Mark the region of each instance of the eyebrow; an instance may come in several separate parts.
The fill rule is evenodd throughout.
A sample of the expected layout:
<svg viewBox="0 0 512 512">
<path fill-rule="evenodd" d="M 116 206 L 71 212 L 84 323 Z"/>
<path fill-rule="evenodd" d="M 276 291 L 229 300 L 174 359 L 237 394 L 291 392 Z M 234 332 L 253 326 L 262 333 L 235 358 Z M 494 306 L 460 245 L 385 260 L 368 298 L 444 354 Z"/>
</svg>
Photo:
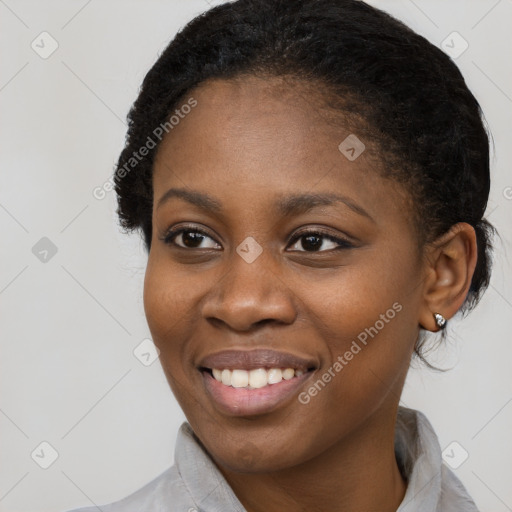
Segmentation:
<svg viewBox="0 0 512 512">
<path fill-rule="evenodd" d="M 344 204 L 358 214 L 366 217 L 373 222 L 376 222 L 371 215 L 363 208 L 347 197 L 332 193 L 320 193 L 316 194 L 308 193 L 306 194 L 294 194 L 278 200 L 275 204 L 274 208 L 279 215 L 284 216 L 291 216 L 305 213 L 319 206 L 327 206 L 339 203 Z M 222 209 L 222 203 L 210 195 L 201 192 L 183 188 L 171 188 L 160 198 L 157 204 L 157 209 L 174 197 L 182 199 L 194 205 L 203 210 L 215 213 L 221 213 Z"/>
</svg>

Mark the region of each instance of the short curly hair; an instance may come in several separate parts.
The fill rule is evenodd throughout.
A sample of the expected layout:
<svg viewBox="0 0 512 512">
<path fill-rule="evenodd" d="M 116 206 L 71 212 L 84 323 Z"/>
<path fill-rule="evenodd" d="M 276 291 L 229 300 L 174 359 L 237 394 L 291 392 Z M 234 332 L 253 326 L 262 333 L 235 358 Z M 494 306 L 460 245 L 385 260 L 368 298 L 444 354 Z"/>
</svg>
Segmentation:
<svg viewBox="0 0 512 512">
<path fill-rule="evenodd" d="M 239 0 L 215 7 L 193 19 L 172 40 L 145 77 L 139 95 L 129 113 L 125 148 L 120 155 L 114 175 L 120 223 L 126 232 L 141 229 L 148 252 L 152 242 L 153 164 L 160 140 L 154 141 L 155 128 L 166 125 L 173 111 L 196 86 L 210 79 L 233 79 L 249 75 L 258 76 L 293 77 L 299 82 L 318 83 L 318 92 L 333 108 L 352 119 L 360 119 L 358 130 L 377 145 L 383 174 L 405 185 L 414 204 L 413 214 L 420 244 L 431 242 L 459 222 L 467 222 L 475 229 L 478 249 L 477 263 L 468 294 L 461 310 L 463 314 L 475 307 L 489 283 L 491 268 L 491 236 L 497 230 L 484 218 L 490 187 L 489 158 L 489 140 L 480 105 L 468 88 L 459 69 L 445 53 L 390 15 L 359 0 Z M 415 354 L 429 366 L 421 353 L 422 339 L 415 346 Z"/>
</svg>

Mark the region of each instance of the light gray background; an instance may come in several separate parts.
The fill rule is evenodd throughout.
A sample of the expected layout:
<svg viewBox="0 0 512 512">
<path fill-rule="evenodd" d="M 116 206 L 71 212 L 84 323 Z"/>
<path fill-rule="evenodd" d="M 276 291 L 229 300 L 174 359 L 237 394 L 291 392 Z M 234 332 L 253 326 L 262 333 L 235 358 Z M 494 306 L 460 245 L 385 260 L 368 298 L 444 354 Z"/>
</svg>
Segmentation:
<svg viewBox="0 0 512 512">
<path fill-rule="evenodd" d="M 114 501 L 138 489 L 172 464 L 175 435 L 184 417 L 171 394 L 158 361 L 145 367 L 132 352 L 149 334 L 143 311 L 142 288 L 146 257 L 139 238 L 118 232 L 114 192 L 101 201 L 94 198 L 91 190 L 107 181 L 125 139 L 125 117 L 146 72 L 180 26 L 209 7 L 205 0 L 100 1 L 96 0 L 36 1 L 0 0 L 0 56 L 1 161 L 0 218 L 2 235 L 0 245 L 1 354 L 0 361 L 0 512 L 49 512 Z M 423 411 L 433 424 L 443 449 L 455 440 L 470 456 L 456 471 L 482 511 L 512 511 L 511 473 L 512 445 L 511 321 L 512 305 L 510 252 L 512 227 L 511 117 L 512 109 L 511 33 L 512 0 L 478 0 L 375 0 L 370 3 L 389 11 L 438 46 L 455 30 L 470 44 L 456 61 L 485 112 L 495 143 L 488 217 L 500 231 L 492 283 L 479 307 L 462 323 L 450 322 L 451 343 L 432 358 L 433 363 L 456 368 L 445 374 L 411 369 L 401 403 Z M 43 30 L 49 32 L 60 46 L 47 60 L 40 57 L 30 46 Z M 42 237 L 47 237 L 57 246 L 57 254 L 42 263 L 31 250 Z M 41 442 L 49 442 L 59 454 L 49 469 L 42 469 L 30 455 L 36 449 L 41 464 L 51 453 Z"/>
</svg>

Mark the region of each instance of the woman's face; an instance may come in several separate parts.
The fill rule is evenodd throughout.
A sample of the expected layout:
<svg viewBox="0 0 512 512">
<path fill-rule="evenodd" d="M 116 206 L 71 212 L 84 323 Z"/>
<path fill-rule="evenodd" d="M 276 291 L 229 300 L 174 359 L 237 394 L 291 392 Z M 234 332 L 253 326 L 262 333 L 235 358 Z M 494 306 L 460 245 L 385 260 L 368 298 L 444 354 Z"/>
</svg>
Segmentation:
<svg viewBox="0 0 512 512">
<path fill-rule="evenodd" d="M 371 142 L 360 139 L 367 149 L 354 159 L 363 147 L 351 138 L 339 149 L 352 130 L 324 121 L 308 90 L 287 89 L 276 79 L 264 81 L 254 77 L 236 81 L 213 80 L 189 93 L 198 104 L 175 125 L 163 141 L 154 166 L 153 238 L 145 277 L 144 302 L 148 323 L 168 381 L 191 426 L 217 462 L 233 471 L 269 471 L 293 467 L 382 424 L 393 425 L 394 415 L 417 335 L 423 270 L 405 196 L 397 184 L 380 177 L 369 161 Z M 169 230 L 185 230 L 164 240 Z"/>
</svg>

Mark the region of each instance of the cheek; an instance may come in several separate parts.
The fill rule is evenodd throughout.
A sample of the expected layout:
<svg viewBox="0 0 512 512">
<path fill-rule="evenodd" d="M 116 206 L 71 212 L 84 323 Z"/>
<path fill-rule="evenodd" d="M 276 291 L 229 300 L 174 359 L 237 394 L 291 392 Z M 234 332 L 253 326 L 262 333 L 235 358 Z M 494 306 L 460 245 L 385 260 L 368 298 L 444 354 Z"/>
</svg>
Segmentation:
<svg viewBox="0 0 512 512">
<path fill-rule="evenodd" d="M 144 282 L 144 308 L 149 327 L 155 337 L 154 342 L 158 345 L 165 337 L 170 338 L 175 331 L 179 331 L 188 316 L 193 313 L 192 304 L 197 291 L 191 284 L 190 277 L 180 272 L 163 257 L 151 252 L 147 265 Z"/>
<path fill-rule="evenodd" d="M 172 387 L 171 378 L 177 378 L 182 372 L 185 345 L 183 341 L 185 337 L 185 327 L 190 321 L 190 317 L 193 313 L 190 304 L 190 292 L 189 288 L 184 280 L 177 279 L 175 274 L 150 256 L 144 280 L 144 308 L 147 321 L 154 343 L 160 352 L 160 362 Z"/>
<path fill-rule="evenodd" d="M 351 410 L 374 408 L 395 384 L 397 377 L 406 372 L 418 332 L 417 314 L 420 298 L 419 287 L 413 284 L 418 281 L 418 268 L 408 251 L 383 251 L 381 247 L 378 254 L 368 253 L 358 264 L 339 272 L 335 280 L 327 278 L 323 282 L 311 283 L 308 290 L 305 315 L 314 321 L 313 328 L 325 342 L 324 365 L 320 377 L 331 369 L 331 375 L 325 375 L 333 394 L 323 392 L 320 401 L 327 407 L 329 400 L 338 400 L 342 403 L 351 403 Z"/>
<path fill-rule="evenodd" d="M 176 398 L 183 410 L 188 410 L 194 402 L 190 392 L 190 386 L 186 385 L 187 379 L 186 326 L 190 324 L 193 311 L 191 307 L 192 292 L 185 279 L 179 277 L 179 273 L 172 271 L 172 267 L 163 259 L 150 254 L 144 280 L 144 308 L 147 321 L 152 337 L 153 342 L 160 352 L 160 362 L 166 378 Z"/>
<path fill-rule="evenodd" d="M 298 289 L 307 290 L 307 294 L 301 294 L 310 313 L 304 313 L 315 321 L 317 328 L 332 341 L 338 338 L 342 344 L 349 338 L 355 338 L 377 323 L 377 329 L 383 333 L 396 329 L 408 317 L 415 315 L 412 307 L 418 298 L 419 287 L 415 284 L 418 280 L 418 270 L 409 257 L 399 252 L 379 247 L 358 256 L 351 265 L 337 270 L 335 275 L 326 275 L 323 279 L 313 276 L 308 282 L 302 281 Z M 394 303 L 401 305 L 393 308 Z"/>
</svg>

